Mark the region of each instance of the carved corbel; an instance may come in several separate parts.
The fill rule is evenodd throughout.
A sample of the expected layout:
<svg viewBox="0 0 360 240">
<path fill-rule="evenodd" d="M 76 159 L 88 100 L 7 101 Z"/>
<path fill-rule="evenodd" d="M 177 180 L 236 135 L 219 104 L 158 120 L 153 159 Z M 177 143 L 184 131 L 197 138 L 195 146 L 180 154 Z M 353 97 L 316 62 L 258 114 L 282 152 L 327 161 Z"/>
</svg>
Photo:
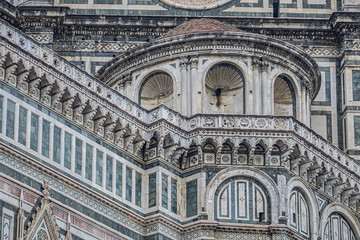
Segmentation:
<svg viewBox="0 0 360 240">
<path fill-rule="evenodd" d="M 300 174 L 299 169 L 299 167 L 304 158 L 304 156 L 300 156 L 296 158 L 290 160 L 290 168 L 292 172 L 296 174 Z"/>
<path fill-rule="evenodd" d="M 113 142 L 114 140 L 114 129 L 116 126 L 116 122 L 112 122 L 110 123 L 109 123 L 104 126 L 105 132 L 105 138 L 110 141 Z"/>
<path fill-rule="evenodd" d="M 343 203 L 347 205 L 348 205 L 350 196 L 354 193 L 355 189 L 354 187 L 345 187 L 341 193 L 340 200 Z"/>
<path fill-rule="evenodd" d="M 37 99 L 41 98 L 40 97 L 40 93 L 39 86 L 41 82 L 41 78 L 37 77 L 33 79 L 29 79 L 28 87 L 29 89 L 29 95 Z"/>
<path fill-rule="evenodd" d="M 15 74 L 17 68 L 17 64 L 15 63 L 12 64 L 6 67 L 5 72 L 5 82 L 10 84 L 11 85 L 16 87 L 16 83 L 17 77 Z"/>
<path fill-rule="evenodd" d="M 325 170 L 326 171 L 323 171 L 319 173 L 317 178 L 316 181 L 317 181 L 316 186 L 320 188 L 321 189 L 325 189 L 325 183 L 329 176 L 330 172 L 329 172 Z"/>
<path fill-rule="evenodd" d="M 124 135 L 126 131 L 126 129 L 122 128 L 124 129 L 120 129 L 114 132 L 116 133 L 114 133 L 115 139 L 115 144 L 121 147 L 125 146 L 124 145 Z"/>
<path fill-rule="evenodd" d="M 40 102 L 41 102 L 49 106 L 50 106 L 51 102 L 51 98 L 50 94 L 53 87 L 53 85 L 49 84 L 47 85 L 42 87 L 40 91 Z"/>
<path fill-rule="evenodd" d="M 340 178 L 332 176 L 334 177 L 329 177 L 325 182 L 324 189 L 326 193 L 332 196 L 333 196 L 332 191 L 333 188 L 336 183 L 337 183 L 339 179 Z M 335 194 L 334 195 L 335 197 Z"/>
<path fill-rule="evenodd" d="M 84 123 L 84 127 L 92 131 L 93 129 L 94 131 L 94 123 L 93 119 L 96 113 L 96 111 L 94 110 L 87 112 L 83 114 Z"/>
<path fill-rule="evenodd" d="M 178 144 L 174 144 L 174 145 L 167 147 L 166 146 L 165 153 L 165 160 L 169 162 L 171 162 L 173 154 L 174 154 L 179 145 Z"/>
<path fill-rule="evenodd" d="M 347 182 L 337 182 L 339 183 L 335 183 L 334 186 L 333 195 L 334 193 L 333 197 L 340 201 L 340 197 L 345 188 L 347 184 Z"/>
<path fill-rule="evenodd" d="M 178 148 L 171 157 L 171 163 L 176 166 L 179 167 L 180 167 L 180 161 L 181 157 L 185 151 L 185 149 L 183 148 Z"/>
<path fill-rule="evenodd" d="M 134 142 L 136 136 L 135 134 L 131 134 L 124 137 L 124 149 L 129 152 L 132 153 L 133 153 L 132 151 L 134 150 L 132 146 L 132 145 Z"/>
<path fill-rule="evenodd" d="M 85 104 L 78 104 L 80 105 L 73 106 L 73 120 L 78 123 L 83 124 L 84 122 L 83 112 L 86 106 Z"/>
<path fill-rule="evenodd" d="M 70 97 L 66 98 L 68 99 L 63 99 L 62 107 L 63 105 L 62 111 L 65 116 L 72 119 L 73 117 L 73 106 L 72 108 L 75 99 L 74 98 L 70 96 Z"/>
<path fill-rule="evenodd" d="M 141 152 L 144 146 L 145 144 L 146 146 L 146 141 L 143 139 L 134 143 L 134 155 L 141 157 Z"/>
<path fill-rule="evenodd" d="M 17 79 L 17 88 L 21 91 L 25 93 L 29 92 L 28 91 L 28 79 L 30 72 L 29 70 L 26 70 L 22 72 L 23 73 L 18 74 Z"/>
<path fill-rule="evenodd" d="M 308 173 L 309 179 L 308 179 L 310 184 L 316 185 L 316 181 L 317 177 L 321 170 L 321 167 L 319 166 L 313 166 L 309 168 Z"/>
<path fill-rule="evenodd" d="M 308 181 L 307 176 L 308 171 L 313 163 L 311 160 L 305 158 L 300 164 L 299 171 L 300 177 Z"/>
<path fill-rule="evenodd" d="M 293 148 L 289 148 L 288 150 L 281 155 L 281 166 L 285 167 L 286 169 L 290 170 L 290 160 L 291 154 L 292 154 L 294 150 Z"/>
<path fill-rule="evenodd" d="M 101 116 L 95 119 L 94 120 L 94 129 L 95 133 L 96 133 L 101 136 L 104 136 L 104 124 L 106 120 L 106 117 L 105 116 Z"/>
<path fill-rule="evenodd" d="M 351 196 L 349 199 L 349 207 L 354 210 L 356 211 L 356 207 L 358 206 L 356 206 L 360 199 L 360 193 L 356 193 L 352 195 Z"/>
</svg>

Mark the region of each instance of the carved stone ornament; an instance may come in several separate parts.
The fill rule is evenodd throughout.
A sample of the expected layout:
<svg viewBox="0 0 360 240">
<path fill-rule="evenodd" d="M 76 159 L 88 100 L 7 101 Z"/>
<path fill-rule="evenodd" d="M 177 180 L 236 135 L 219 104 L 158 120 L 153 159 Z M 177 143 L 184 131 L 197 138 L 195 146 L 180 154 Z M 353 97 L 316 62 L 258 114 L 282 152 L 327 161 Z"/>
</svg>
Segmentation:
<svg viewBox="0 0 360 240">
<path fill-rule="evenodd" d="M 43 188 L 43 197 L 41 200 L 41 206 L 36 208 L 36 213 L 32 215 L 32 220 L 28 224 L 28 229 L 24 233 L 24 240 L 32 240 L 36 235 L 38 239 L 39 237 L 38 235 L 45 234 L 40 231 L 44 231 L 43 229 L 39 230 L 43 222 L 44 222 L 48 231 L 49 236 L 48 240 L 61 240 L 59 233 L 60 228 L 56 225 L 56 218 L 53 214 L 52 209 L 52 205 L 49 201 L 49 195 L 50 189 L 47 181 L 45 180 L 42 186 Z"/>
<path fill-rule="evenodd" d="M 209 9 L 218 7 L 231 1 L 233 0 L 198 0 L 194 1 L 190 0 L 160 0 L 166 4 L 179 8 L 190 9 Z"/>
</svg>

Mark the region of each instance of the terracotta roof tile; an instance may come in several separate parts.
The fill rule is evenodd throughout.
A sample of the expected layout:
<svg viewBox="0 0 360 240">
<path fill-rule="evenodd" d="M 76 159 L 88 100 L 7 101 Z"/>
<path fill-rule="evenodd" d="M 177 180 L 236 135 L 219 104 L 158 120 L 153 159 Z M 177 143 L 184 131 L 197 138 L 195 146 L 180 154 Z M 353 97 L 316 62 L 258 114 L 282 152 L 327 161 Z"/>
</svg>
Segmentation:
<svg viewBox="0 0 360 240">
<path fill-rule="evenodd" d="M 243 31 L 237 28 L 225 23 L 219 21 L 214 19 L 204 18 L 200 18 L 202 19 L 196 19 L 188 21 L 174 28 L 164 35 L 160 37 L 160 39 L 175 36 L 194 33 L 208 32 L 227 31 L 239 32 L 243 32 Z"/>
</svg>

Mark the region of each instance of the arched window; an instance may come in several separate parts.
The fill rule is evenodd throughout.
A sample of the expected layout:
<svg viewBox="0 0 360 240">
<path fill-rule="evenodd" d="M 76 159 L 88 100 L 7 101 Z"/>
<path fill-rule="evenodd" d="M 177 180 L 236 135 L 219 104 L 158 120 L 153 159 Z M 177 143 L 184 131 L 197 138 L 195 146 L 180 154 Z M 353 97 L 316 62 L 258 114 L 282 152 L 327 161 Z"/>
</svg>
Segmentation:
<svg viewBox="0 0 360 240">
<path fill-rule="evenodd" d="M 207 163 L 215 163 L 215 155 L 216 149 L 213 144 L 209 143 L 207 143 L 203 148 L 203 152 L 204 158 L 203 162 L 206 164 Z"/>
<path fill-rule="evenodd" d="M 221 152 L 221 164 L 232 164 L 232 144 L 228 141 L 222 145 Z"/>
<path fill-rule="evenodd" d="M 290 217 L 289 215 L 290 222 L 290 226 L 303 236 L 305 237 L 309 237 L 310 228 L 309 221 L 309 212 L 307 203 L 304 196 L 303 195 L 298 189 L 294 189 L 291 193 L 290 198 Z"/>
<path fill-rule="evenodd" d="M 240 143 L 238 150 L 238 155 L 237 164 L 244 165 L 248 164 L 248 159 L 249 147 L 247 143 L 245 142 L 241 144 Z"/>
<path fill-rule="evenodd" d="M 267 191 L 262 187 L 260 183 L 253 179 L 237 177 L 227 180 L 220 185 L 215 194 L 215 212 L 216 220 L 221 221 L 247 222 L 269 224 L 270 222 L 270 200 Z"/>
<path fill-rule="evenodd" d="M 293 86 L 289 80 L 285 77 L 284 76 L 280 76 L 276 78 L 274 85 L 274 115 L 285 116 L 292 116 L 296 117 L 296 101 L 295 92 Z"/>
<path fill-rule="evenodd" d="M 148 109 L 152 109 L 161 104 L 168 106 L 169 108 L 173 108 L 173 81 L 171 77 L 166 73 L 162 72 L 158 72 L 152 74 L 146 78 L 142 85 L 140 89 L 139 98 L 139 102 L 144 108 Z"/>
<path fill-rule="evenodd" d="M 332 213 L 329 217 L 325 225 L 325 226 L 322 239 L 327 240 L 354 240 L 356 239 L 353 231 L 347 221 L 341 215 L 337 213 Z"/>
<path fill-rule="evenodd" d="M 244 79 L 243 75 L 239 69 L 233 65 L 228 63 L 220 63 L 210 68 L 210 69 L 206 75 L 205 83 L 206 89 L 206 113 L 244 113 Z"/>
</svg>

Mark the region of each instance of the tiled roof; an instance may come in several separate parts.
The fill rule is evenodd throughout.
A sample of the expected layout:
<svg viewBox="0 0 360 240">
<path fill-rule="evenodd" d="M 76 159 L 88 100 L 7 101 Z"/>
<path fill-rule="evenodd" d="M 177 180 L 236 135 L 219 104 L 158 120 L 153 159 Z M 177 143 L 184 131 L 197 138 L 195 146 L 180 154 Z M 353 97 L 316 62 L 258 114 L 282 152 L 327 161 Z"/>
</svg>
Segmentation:
<svg viewBox="0 0 360 240">
<path fill-rule="evenodd" d="M 225 23 L 219 21 L 214 19 L 204 18 L 200 18 L 202 19 L 196 19 L 188 21 L 180 25 L 169 31 L 169 32 L 159 38 L 165 38 L 179 35 L 195 33 L 208 32 L 228 31 L 237 32 L 243 32 L 243 31 L 237 28 Z"/>
</svg>

